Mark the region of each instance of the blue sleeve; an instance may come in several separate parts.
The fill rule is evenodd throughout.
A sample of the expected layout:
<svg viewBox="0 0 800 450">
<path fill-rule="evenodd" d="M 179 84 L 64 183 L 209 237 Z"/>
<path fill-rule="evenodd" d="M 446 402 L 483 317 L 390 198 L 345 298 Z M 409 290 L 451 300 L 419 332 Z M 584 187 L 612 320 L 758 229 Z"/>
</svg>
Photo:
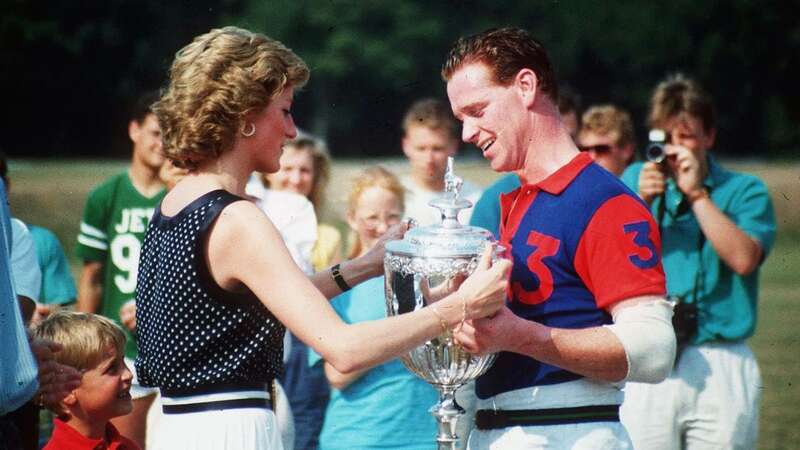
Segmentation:
<svg viewBox="0 0 800 450">
<path fill-rule="evenodd" d="M 31 226 L 31 233 L 35 242 L 38 260 L 42 271 L 42 289 L 39 302 L 46 304 L 69 304 L 75 302 L 77 295 L 75 285 L 64 250 L 57 238 L 52 232 L 41 227 Z"/>
<path fill-rule="evenodd" d="M 730 203 L 729 210 L 724 212 L 747 234 L 758 241 L 762 247 L 764 258 L 768 255 L 774 243 L 776 230 L 776 222 L 774 208 L 766 185 L 756 177 L 748 175 L 743 177 L 743 181 L 735 197 Z"/>
<path fill-rule="evenodd" d="M 10 267 L 11 222 L 4 182 L 0 179 L 0 335 L 3 339 L 3 350 L 0 354 L 0 416 L 5 415 L 17 409 L 33 397 L 39 386 L 37 377 L 38 368 L 31 351 L 12 282 Z"/>
</svg>

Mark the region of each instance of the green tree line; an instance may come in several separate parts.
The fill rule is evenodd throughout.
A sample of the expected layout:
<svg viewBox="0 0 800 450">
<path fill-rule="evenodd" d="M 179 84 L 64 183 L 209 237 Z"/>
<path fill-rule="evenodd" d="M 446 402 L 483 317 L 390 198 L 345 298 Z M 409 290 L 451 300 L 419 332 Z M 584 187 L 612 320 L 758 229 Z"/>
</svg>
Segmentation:
<svg viewBox="0 0 800 450">
<path fill-rule="evenodd" d="M 794 77 L 800 70 L 800 22 L 796 18 L 797 2 L 774 0 L 673 0 L 666 2 L 563 0 L 362 1 L 350 0 L 206 0 L 162 2 L 149 0 L 87 0 L 80 2 L 9 0 L 0 4 L 0 53 L 4 63 L 0 75 L 7 105 L 0 148 L 13 156 L 127 156 L 126 120 L 128 107 L 139 92 L 163 86 L 173 54 L 196 35 L 215 27 L 234 23 L 282 40 L 308 62 L 312 72 L 311 81 L 296 98 L 295 117 L 299 126 L 326 137 L 335 156 L 389 155 L 398 153 L 399 123 L 405 107 L 421 96 L 446 96 L 439 70 L 448 49 L 456 38 L 492 27 L 511 25 L 527 28 L 548 48 L 560 81 L 579 94 L 583 105 L 612 101 L 631 110 L 642 136 L 648 96 L 654 85 L 667 75 L 679 71 L 695 77 L 714 95 L 719 112 L 718 152 L 734 155 L 790 156 L 800 145 L 800 88 Z"/>
</svg>

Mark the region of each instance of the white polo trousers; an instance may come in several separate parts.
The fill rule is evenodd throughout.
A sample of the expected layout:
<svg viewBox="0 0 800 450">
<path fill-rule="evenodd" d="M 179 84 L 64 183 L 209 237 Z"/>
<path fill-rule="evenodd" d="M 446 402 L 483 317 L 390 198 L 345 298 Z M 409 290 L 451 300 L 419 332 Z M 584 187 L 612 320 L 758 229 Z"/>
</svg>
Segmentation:
<svg viewBox="0 0 800 450">
<path fill-rule="evenodd" d="M 468 450 L 627 450 L 632 448 L 629 436 L 620 422 L 586 422 L 588 423 L 527 426 L 516 426 L 493 430 L 473 430 L 468 441 Z M 619 386 L 613 384 L 580 379 L 574 381 L 552 385 L 521 389 L 500 394 L 491 398 L 478 401 L 478 409 L 505 409 L 509 410 L 563 408 L 592 405 L 607 405 L 620 404 L 624 396 Z"/>
<path fill-rule="evenodd" d="M 628 431 L 637 449 L 658 450 L 693 450 L 732 449 L 753 450 L 757 445 L 759 409 L 762 385 L 761 375 L 755 358 L 749 347 L 743 342 L 709 343 L 687 347 L 669 378 L 657 384 L 627 383 L 625 390 L 625 399 L 621 412 L 621 419 Z"/>
</svg>

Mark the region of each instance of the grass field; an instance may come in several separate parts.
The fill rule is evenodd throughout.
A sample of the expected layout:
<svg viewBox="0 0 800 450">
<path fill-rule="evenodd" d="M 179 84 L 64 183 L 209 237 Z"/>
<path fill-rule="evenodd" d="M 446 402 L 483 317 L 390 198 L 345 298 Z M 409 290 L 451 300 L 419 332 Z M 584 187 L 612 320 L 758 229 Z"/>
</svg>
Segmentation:
<svg viewBox="0 0 800 450">
<path fill-rule="evenodd" d="M 800 440 L 800 407 L 800 359 L 798 351 L 800 340 L 800 230 L 800 163 L 771 164 L 752 162 L 726 162 L 729 167 L 756 174 L 768 184 L 776 208 L 779 230 L 776 245 L 762 269 L 759 327 L 751 343 L 758 357 L 764 381 L 761 415 L 761 434 L 759 448 L 764 450 L 797 448 Z M 74 274 L 80 269 L 72 251 L 85 199 L 90 189 L 108 176 L 124 169 L 126 163 L 118 161 L 45 160 L 41 161 L 17 160 L 10 162 L 12 212 L 24 221 L 48 227 L 58 235 L 70 257 Z M 335 212 L 343 211 L 350 177 L 372 162 L 346 161 L 334 164 L 331 185 L 328 190 L 328 201 L 324 216 L 328 221 L 341 221 Z M 464 177 L 481 185 L 487 185 L 496 177 L 482 161 L 458 162 L 457 171 Z M 401 160 L 382 160 L 383 165 L 401 174 L 406 168 Z"/>
</svg>

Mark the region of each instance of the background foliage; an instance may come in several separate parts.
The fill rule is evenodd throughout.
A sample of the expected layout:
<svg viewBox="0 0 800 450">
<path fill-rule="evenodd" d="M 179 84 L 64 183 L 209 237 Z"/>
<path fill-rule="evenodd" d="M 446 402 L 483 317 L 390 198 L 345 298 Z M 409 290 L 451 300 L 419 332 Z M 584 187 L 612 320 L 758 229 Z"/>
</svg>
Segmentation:
<svg viewBox="0 0 800 450">
<path fill-rule="evenodd" d="M 494 26 L 515 25 L 530 29 L 549 49 L 560 80 L 581 94 L 584 105 L 612 100 L 632 110 L 642 136 L 648 92 L 667 74 L 680 70 L 696 77 L 713 93 L 720 111 L 718 151 L 736 155 L 788 155 L 800 145 L 800 88 L 792 75 L 800 72 L 800 23 L 793 12 L 796 2 L 777 0 L 724 0 L 659 2 L 566 0 L 509 1 L 505 0 L 420 1 L 332 0 L 206 0 L 161 2 L 152 0 L 87 0 L 80 2 L 10 0 L 0 3 L 0 49 L 4 67 L 0 76 L 9 112 L 0 127 L 4 137 L 0 149 L 17 156 L 90 155 L 127 156 L 129 148 L 125 134 L 126 108 L 141 90 L 162 87 L 172 55 L 195 36 L 219 25 L 238 24 L 284 41 L 310 64 L 313 79 L 298 98 L 296 116 L 300 126 L 327 137 L 335 155 L 387 155 L 397 152 L 400 119 L 405 108 L 418 96 L 445 95 L 438 71 L 448 47 L 457 37 Z"/>
</svg>

